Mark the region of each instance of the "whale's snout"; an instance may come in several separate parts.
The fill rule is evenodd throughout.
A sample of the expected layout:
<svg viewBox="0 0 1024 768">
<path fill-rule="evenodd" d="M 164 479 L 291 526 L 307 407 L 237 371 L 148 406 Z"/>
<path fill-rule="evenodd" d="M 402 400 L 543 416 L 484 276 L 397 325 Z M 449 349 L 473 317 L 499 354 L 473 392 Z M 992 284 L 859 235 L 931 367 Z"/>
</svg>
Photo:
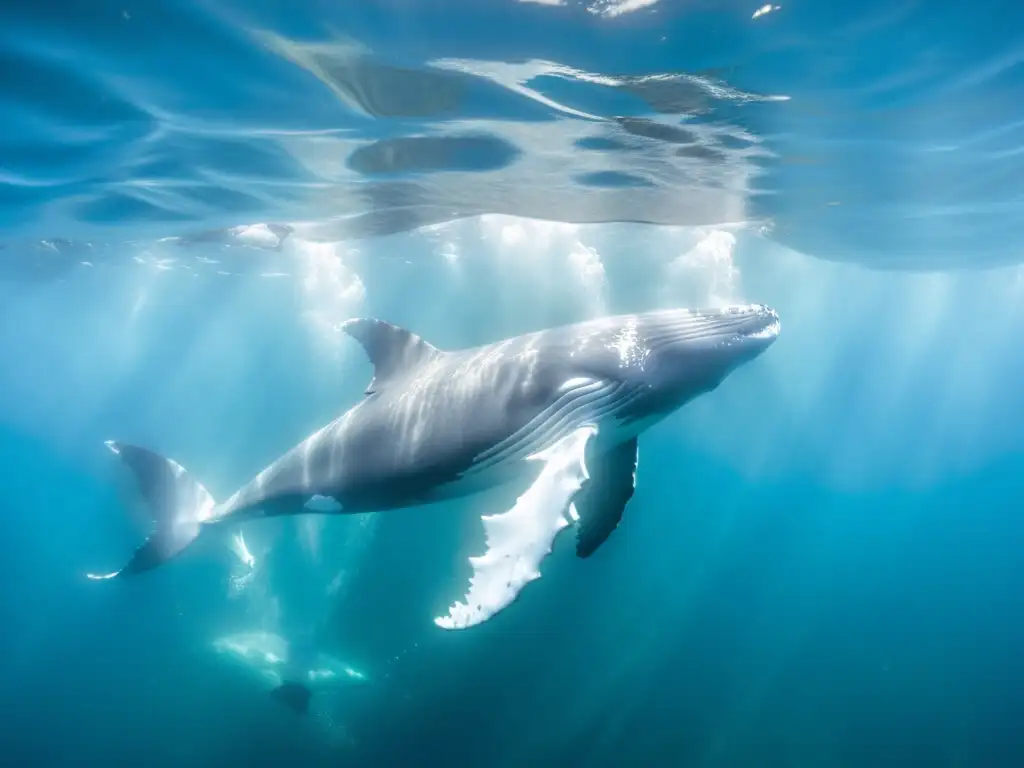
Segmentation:
<svg viewBox="0 0 1024 768">
<path fill-rule="evenodd" d="M 648 341 L 652 351 L 681 352 L 707 352 L 730 349 L 734 352 L 747 351 L 761 352 L 775 341 L 779 334 L 781 326 L 778 314 L 770 307 L 759 304 L 747 304 L 700 310 L 671 310 L 654 313 L 648 316 Z"/>
<path fill-rule="evenodd" d="M 694 351 L 695 355 L 706 357 L 706 364 L 711 371 L 719 367 L 722 378 L 741 365 L 754 359 L 768 349 L 778 338 L 781 328 L 779 316 L 773 308 L 759 304 L 727 306 L 718 311 L 717 317 L 710 322 L 708 343 L 703 345 L 698 343 Z"/>
<path fill-rule="evenodd" d="M 764 305 L 745 305 L 726 308 L 725 312 L 733 312 L 745 320 L 736 333 L 735 343 L 746 348 L 753 355 L 759 354 L 772 345 L 778 337 L 781 329 L 780 319 L 776 311 Z"/>
<path fill-rule="evenodd" d="M 652 355 L 649 368 L 650 381 L 655 387 L 676 391 L 706 391 L 715 387 L 736 368 L 754 359 L 770 347 L 779 336 L 781 325 L 778 314 L 770 307 L 758 303 L 700 310 L 668 310 L 648 315 L 647 339 Z"/>
</svg>

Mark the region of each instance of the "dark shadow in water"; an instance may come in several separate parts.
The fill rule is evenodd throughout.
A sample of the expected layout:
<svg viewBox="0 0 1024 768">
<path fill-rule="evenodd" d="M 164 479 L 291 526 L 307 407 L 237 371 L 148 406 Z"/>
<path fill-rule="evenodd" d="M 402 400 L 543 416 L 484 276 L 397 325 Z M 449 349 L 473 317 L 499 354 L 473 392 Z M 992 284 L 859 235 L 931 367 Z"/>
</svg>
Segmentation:
<svg viewBox="0 0 1024 768">
<path fill-rule="evenodd" d="M 368 57 L 334 56 L 322 53 L 313 55 L 313 62 L 318 68 L 326 82 L 354 102 L 369 115 L 380 118 L 434 117 L 455 112 L 461 106 L 465 89 L 465 80 L 462 75 L 431 69 L 416 70 L 386 65 Z"/>
<path fill-rule="evenodd" d="M 628 133 L 634 135 L 669 143 L 682 144 L 690 144 L 698 141 L 698 134 L 693 131 L 682 126 L 664 124 L 651 119 L 636 117 L 617 117 L 616 122 Z"/>
<path fill-rule="evenodd" d="M 626 151 L 636 151 L 640 148 L 627 143 L 619 139 L 602 137 L 587 137 L 577 140 L 574 144 L 575 148 L 591 151 L 607 151 L 611 152 Z"/>
<path fill-rule="evenodd" d="M 576 177 L 577 183 L 587 186 L 600 187 L 652 187 L 656 185 L 642 177 L 629 173 L 617 171 L 601 171 L 582 175 Z"/>
<path fill-rule="evenodd" d="M 451 171 L 488 171 L 500 169 L 512 163 L 521 152 L 508 142 L 496 137 L 484 135 L 470 136 L 402 137 L 378 141 L 355 150 L 350 156 L 347 163 L 349 168 L 364 175 Z"/>
<path fill-rule="evenodd" d="M 695 115 L 709 113 L 714 107 L 714 99 L 707 89 L 694 79 L 684 75 L 667 75 L 656 77 L 644 77 L 624 78 L 621 88 L 641 99 L 657 113 L 676 115 L 686 114 Z"/>
<path fill-rule="evenodd" d="M 77 219 L 85 222 L 104 224 L 114 224 L 126 220 L 154 222 L 185 222 L 193 220 L 193 216 L 188 213 L 157 204 L 153 202 L 119 192 L 111 192 L 104 197 L 81 201 L 75 206 Z"/>
<path fill-rule="evenodd" d="M 683 146 L 676 150 L 676 155 L 682 157 L 714 163 L 724 163 L 726 159 L 726 155 L 721 151 L 703 144 L 696 143 L 691 145 Z"/>
<path fill-rule="evenodd" d="M 719 133 L 717 136 L 718 143 L 726 150 L 742 150 L 751 146 L 755 143 L 749 139 L 727 133 Z"/>
</svg>

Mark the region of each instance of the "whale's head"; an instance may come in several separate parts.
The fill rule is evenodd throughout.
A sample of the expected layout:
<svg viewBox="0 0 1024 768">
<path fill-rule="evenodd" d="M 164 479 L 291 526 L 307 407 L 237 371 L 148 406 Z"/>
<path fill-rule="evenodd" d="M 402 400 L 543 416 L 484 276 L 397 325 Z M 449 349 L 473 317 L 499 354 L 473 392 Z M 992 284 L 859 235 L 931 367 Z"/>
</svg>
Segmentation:
<svg viewBox="0 0 1024 768">
<path fill-rule="evenodd" d="M 643 343 L 646 357 L 639 377 L 657 399 L 664 399 L 667 407 L 677 407 L 700 394 L 714 389 L 734 370 L 759 356 L 773 344 L 780 331 L 780 321 L 775 311 L 763 305 L 739 305 L 707 310 L 669 310 L 639 315 L 638 324 L 642 329 Z"/>
<path fill-rule="evenodd" d="M 633 393 L 630 418 L 641 418 L 674 410 L 695 397 L 716 387 L 735 369 L 759 356 L 773 344 L 780 332 L 780 321 L 775 311 L 763 305 L 738 305 L 705 310 L 673 309 L 616 317 L 600 336 L 601 353 L 590 356 L 590 362 L 599 364 L 606 378 L 628 382 Z M 589 349 L 596 351 L 594 343 Z"/>
<path fill-rule="evenodd" d="M 780 331 L 780 321 L 775 311 L 765 306 L 756 304 L 730 306 L 718 309 L 700 310 L 668 310 L 639 316 L 647 358 L 644 365 L 649 384 L 656 388 L 708 390 L 714 388 L 729 374 L 741 365 L 754 359 L 770 347 L 777 338 Z"/>
</svg>

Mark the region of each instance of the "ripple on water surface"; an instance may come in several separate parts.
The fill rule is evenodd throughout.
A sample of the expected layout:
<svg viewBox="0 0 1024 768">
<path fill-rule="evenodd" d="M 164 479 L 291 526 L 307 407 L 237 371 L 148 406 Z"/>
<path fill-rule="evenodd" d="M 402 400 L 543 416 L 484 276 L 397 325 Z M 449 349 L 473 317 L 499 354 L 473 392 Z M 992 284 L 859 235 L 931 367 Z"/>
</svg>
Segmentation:
<svg viewBox="0 0 1024 768">
<path fill-rule="evenodd" d="M 107 2 L 69 8 L 60 25 L 48 23 L 41 8 L 21 6 L 0 35 L 0 69 L 19 74 L 0 87 L 0 220 L 8 245 L 0 254 L 3 275 L 49 274 L 65 252 L 135 239 L 175 237 L 181 244 L 224 239 L 260 221 L 311 239 L 338 240 L 381 235 L 489 212 L 578 223 L 623 221 L 682 226 L 745 225 L 817 256 L 896 265 L 976 264 L 1020 259 L 1009 235 L 1023 205 L 1016 182 L 1024 164 L 1021 92 L 1024 23 L 985 24 L 963 9 L 868 2 L 844 8 L 753 7 L 750 3 L 598 2 L 471 4 L 454 0 L 410 9 L 387 2 L 292 8 L 221 2 L 172 7 L 164 2 L 126 9 Z M 37 270 L 12 261 L 45 258 L 48 266 Z M 878 56 L 854 56 L 853 48 L 869 44 Z M 972 43 L 961 32 L 969 28 L 980 36 Z M 1008 14 L 1024 22 L 1024 7 Z M 47 240 L 47 249 L 22 245 Z"/>
</svg>

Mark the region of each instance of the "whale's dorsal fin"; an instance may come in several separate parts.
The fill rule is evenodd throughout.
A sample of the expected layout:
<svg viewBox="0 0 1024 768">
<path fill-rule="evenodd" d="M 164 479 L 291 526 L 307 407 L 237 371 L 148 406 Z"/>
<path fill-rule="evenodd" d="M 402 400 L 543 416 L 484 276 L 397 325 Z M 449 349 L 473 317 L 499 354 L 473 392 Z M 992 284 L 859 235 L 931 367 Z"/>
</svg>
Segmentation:
<svg viewBox="0 0 1024 768">
<path fill-rule="evenodd" d="M 400 375 L 421 364 L 441 355 L 442 351 L 406 329 L 377 319 L 367 318 L 350 319 L 341 325 L 341 329 L 361 344 L 374 368 L 374 375 L 366 390 L 366 394 L 371 394 L 377 391 L 393 377 Z"/>
</svg>

